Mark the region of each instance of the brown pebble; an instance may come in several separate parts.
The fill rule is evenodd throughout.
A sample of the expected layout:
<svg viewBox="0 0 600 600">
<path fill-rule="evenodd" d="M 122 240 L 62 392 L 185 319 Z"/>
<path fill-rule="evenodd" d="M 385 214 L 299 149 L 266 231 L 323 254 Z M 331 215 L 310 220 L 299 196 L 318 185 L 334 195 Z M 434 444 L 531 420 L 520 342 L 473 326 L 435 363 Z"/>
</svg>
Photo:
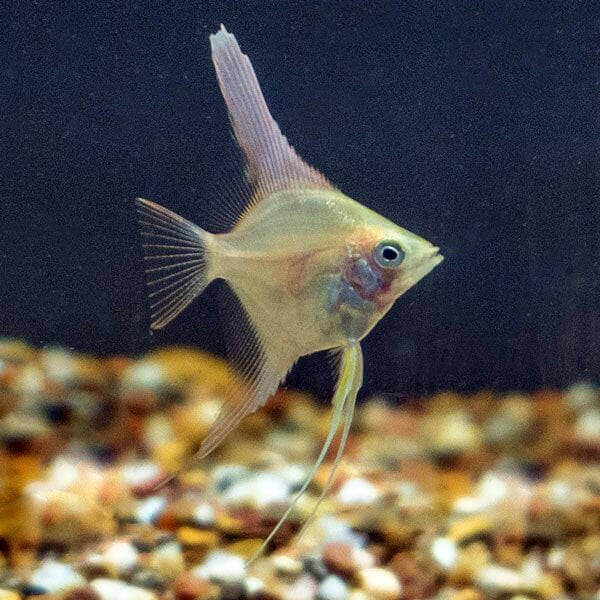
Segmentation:
<svg viewBox="0 0 600 600">
<path fill-rule="evenodd" d="M 447 470 L 440 472 L 438 479 L 438 485 L 441 493 L 440 499 L 446 509 L 450 508 L 457 499 L 468 494 L 471 488 L 472 483 L 470 473 L 457 469 L 452 470 Z"/>
<path fill-rule="evenodd" d="M 214 597 L 216 586 L 204 579 L 187 572 L 179 576 L 172 587 L 176 600 L 205 600 Z"/>
<path fill-rule="evenodd" d="M 508 567 L 517 568 L 521 565 L 523 558 L 523 548 L 521 543 L 519 540 L 515 541 L 510 540 L 497 545 L 495 552 L 496 560 L 501 564 Z"/>
<path fill-rule="evenodd" d="M 168 473 L 174 473 L 180 469 L 186 457 L 189 453 L 189 447 L 186 442 L 179 440 L 174 440 L 163 443 L 152 450 L 152 457 L 161 469 Z"/>
<path fill-rule="evenodd" d="M 327 543 L 323 550 L 323 559 L 327 567 L 333 572 L 347 578 L 351 578 L 355 571 L 355 566 L 352 557 L 352 548 L 349 544 L 342 542 Z"/>
<path fill-rule="evenodd" d="M 100 596 L 98 594 L 93 588 L 87 586 L 85 587 L 81 587 L 75 588 L 71 590 L 64 596 L 64 600 L 100 600 Z"/>
<path fill-rule="evenodd" d="M 160 489 L 161 485 L 167 480 L 167 475 L 163 473 L 158 473 L 157 475 L 131 487 L 131 493 L 137 498 L 145 498 L 155 494 L 157 489 Z"/>
<path fill-rule="evenodd" d="M 422 531 L 423 523 L 411 519 L 401 520 L 394 517 L 384 515 L 378 518 L 377 529 L 378 532 L 388 547 L 392 549 L 401 549 L 412 546 L 415 540 Z"/>
<path fill-rule="evenodd" d="M 391 570 L 397 574 L 402 583 L 403 589 L 402 600 L 409 600 L 433 596 L 434 594 L 439 573 L 437 567 L 428 561 L 419 560 L 415 552 L 409 551 L 402 551 L 393 556 L 388 565 Z"/>
<path fill-rule="evenodd" d="M 0 340 L 0 358 L 15 364 L 21 364 L 33 361 L 35 358 L 36 352 L 26 343 L 20 340 L 12 338 L 4 338 Z"/>
</svg>

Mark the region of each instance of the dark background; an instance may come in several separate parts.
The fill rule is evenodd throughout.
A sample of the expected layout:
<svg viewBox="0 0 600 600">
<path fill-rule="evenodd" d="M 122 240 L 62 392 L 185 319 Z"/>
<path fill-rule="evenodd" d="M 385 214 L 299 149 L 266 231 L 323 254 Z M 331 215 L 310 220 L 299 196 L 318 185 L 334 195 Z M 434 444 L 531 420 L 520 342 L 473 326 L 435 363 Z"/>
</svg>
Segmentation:
<svg viewBox="0 0 600 600">
<path fill-rule="evenodd" d="M 232 144 L 225 111 L 210 60 L 208 37 L 223 21 L 252 60 L 273 115 L 298 152 L 349 195 L 440 246 L 447 260 L 401 299 L 365 341 L 367 390 L 403 395 L 445 388 L 533 388 L 540 385 L 564 385 L 579 377 L 598 379 L 600 372 L 599 209 L 600 9 L 596 2 L 372 2 L 258 2 L 15 2 L 3 10 L 0 70 L 0 214 L 3 222 L 0 249 L 0 335 L 20 336 L 38 345 L 59 344 L 94 353 L 141 353 L 154 346 L 179 342 L 220 350 L 214 294 L 195 303 L 163 332 L 149 335 L 140 249 L 132 201 L 137 194 L 154 199 L 202 225 L 210 223 L 210 208 L 228 171 L 222 166 Z M 291 383 L 325 390 L 323 361 L 313 358 L 296 372 Z"/>
</svg>

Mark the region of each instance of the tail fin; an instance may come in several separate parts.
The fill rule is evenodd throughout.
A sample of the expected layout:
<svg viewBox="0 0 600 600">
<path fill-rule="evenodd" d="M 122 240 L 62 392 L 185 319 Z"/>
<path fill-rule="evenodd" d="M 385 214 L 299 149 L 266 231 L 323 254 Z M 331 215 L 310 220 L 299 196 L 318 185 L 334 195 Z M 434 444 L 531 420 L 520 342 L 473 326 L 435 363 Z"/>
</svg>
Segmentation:
<svg viewBox="0 0 600 600">
<path fill-rule="evenodd" d="M 136 206 L 141 233 L 143 237 L 144 259 L 147 265 L 146 271 L 151 305 L 151 329 L 159 329 L 165 326 L 189 305 L 206 287 L 210 282 L 207 266 L 208 255 L 207 246 L 210 234 L 167 209 L 148 200 L 136 198 Z"/>
</svg>

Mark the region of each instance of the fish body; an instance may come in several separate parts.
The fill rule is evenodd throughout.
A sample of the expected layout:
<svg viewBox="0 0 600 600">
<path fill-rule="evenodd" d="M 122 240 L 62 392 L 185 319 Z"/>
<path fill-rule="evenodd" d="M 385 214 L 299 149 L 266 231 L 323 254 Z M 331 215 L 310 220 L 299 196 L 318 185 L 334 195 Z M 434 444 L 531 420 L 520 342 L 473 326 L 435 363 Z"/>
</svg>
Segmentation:
<svg viewBox="0 0 600 600">
<path fill-rule="evenodd" d="M 342 193 L 314 168 L 306 164 L 288 143 L 268 109 L 249 59 L 242 53 L 234 36 L 222 27 L 218 33 L 210 36 L 213 60 L 234 133 L 246 161 L 245 175 L 250 191 L 234 226 L 225 234 L 211 234 L 156 203 L 140 198 L 137 203 L 149 276 L 153 328 L 161 328 L 171 321 L 215 279 L 225 280 L 237 299 L 239 310 L 232 310 L 229 316 L 234 333 L 228 350 L 246 381 L 245 392 L 225 405 L 202 444 L 197 457 L 207 456 L 246 415 L 265 403 L 300 356 L 331 349 L 339 356 L 338 379 L 334 396 L 330 431 L 321 452 L 294 501 L 305 491 L 343 422 L 341 441 L 329 481 L 341 457 L 352 419 L 356 397 L 362 381 L 363 363 L 360 342 L 391 307 L 394 301 L 442 261 L 438 249 L 429 242 L 399 226 Z M 292 509 L 293 503 L 264 544 L 266 544 Z"/>
<path fill-rule="evenodd" d="M 440 260 L 436 248 L 336 190 L 297 189 L 274 192 L 248 213 L 230 233 L 211 237 L 209 254 L 209 278 L 221 278 L 229 282 L 250 312 L 256 324 L 268 318 L 269 326 L 285 339 L 285 347 L 295 354 L 293 362 L 303 355 L 347 345 L 362 339 L 391 307 L 397 297 Z M 380 240 L 401 240 L 406 263 L 401 270 L 381 268 L 373 257 L 373 250 Z"/>
</svg>

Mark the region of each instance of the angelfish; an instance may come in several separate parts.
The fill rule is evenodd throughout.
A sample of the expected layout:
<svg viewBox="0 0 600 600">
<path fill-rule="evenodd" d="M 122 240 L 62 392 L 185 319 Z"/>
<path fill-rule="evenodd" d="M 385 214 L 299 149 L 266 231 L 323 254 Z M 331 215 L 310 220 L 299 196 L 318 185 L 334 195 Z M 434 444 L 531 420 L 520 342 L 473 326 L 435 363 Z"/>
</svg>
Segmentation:
<svg viewBox="0 0 600 600">
<path fill-rule="evenodd" d="M 151 325 L 155 330 L 164 327 L 191 303 L 215 278 L 225 280 L 244 310 L 237 337 L 230 350 L 247 383 L 242 397 L 226 403 L 203 441 L 196 458 L 206 457 L 231 432 L 244 417 L 266 403 L 299 358 L 324 349 L 336 353 L 338 373 L 330 429 L 321 451 L 306 480 L 287 510 L 257 554 L 261 552 L 292 510 L 295 502 L 307 489 L 342 423 L 339 449 L 321 497 L 325 496 L 343 451 L 352 420 L 356 398 L 363 376 L 362 340 L 391 307 L 395 300 L 444 260 L 437 246 L 398 226 L 339 191 L 322 174 L 302 160 L 287 141 L 269 112 L 251 63 L 241 51 L 235 37 L 223 27 L 210 37 L 213 61 L 221 91 L 227 106 L 233 132 L 245 159 L 245 177 L 250 191 L 234 226 L 225 234 L 212 234 L 147 199 L 136 199 L 143 237 L 152 309 Z"/>
</svg>

